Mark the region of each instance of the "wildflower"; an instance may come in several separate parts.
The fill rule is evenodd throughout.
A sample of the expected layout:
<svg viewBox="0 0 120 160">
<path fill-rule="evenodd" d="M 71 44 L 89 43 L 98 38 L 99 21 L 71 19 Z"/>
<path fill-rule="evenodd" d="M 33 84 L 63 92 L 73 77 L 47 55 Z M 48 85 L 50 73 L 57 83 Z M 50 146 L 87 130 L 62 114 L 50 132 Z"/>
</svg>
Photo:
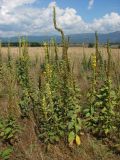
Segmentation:
<svg viewBox="0 0 120 160">
<path fill-rule="evenodd" d="M 92 56 L 92 65 L 93 69 L 96 69 L 96 55 L 94 53 Z"/>
</svg>

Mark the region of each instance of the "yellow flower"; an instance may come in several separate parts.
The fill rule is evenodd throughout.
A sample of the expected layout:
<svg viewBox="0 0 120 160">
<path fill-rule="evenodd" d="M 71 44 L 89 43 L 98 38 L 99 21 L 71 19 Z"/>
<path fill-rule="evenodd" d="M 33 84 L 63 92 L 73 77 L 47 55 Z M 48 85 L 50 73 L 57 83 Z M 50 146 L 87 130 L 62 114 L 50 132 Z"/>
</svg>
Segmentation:
<svg viewBox="0 0 120 160">
<path fill-rule="evenodd" d="M 92 66 L 94 70 L 96 67 L 96 55 L 94 53 L 92 56 Z"/>
</svg>

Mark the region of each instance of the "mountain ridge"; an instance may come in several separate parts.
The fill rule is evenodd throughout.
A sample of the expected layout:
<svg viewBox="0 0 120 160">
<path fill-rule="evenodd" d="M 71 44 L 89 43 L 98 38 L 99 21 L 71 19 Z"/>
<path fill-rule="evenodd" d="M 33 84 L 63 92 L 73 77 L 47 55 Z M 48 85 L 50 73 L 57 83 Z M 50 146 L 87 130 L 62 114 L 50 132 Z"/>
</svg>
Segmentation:
<svg viewBox="0 0 120 160">
<path fill-rule="evenodd" d="M 78 34 L 75 34 L 65 35 L 70 37 L 70 43 L 84 43 L 82 42 L 89 43 L 94 43 L 95 41 L 95 33 L 82 33 Z M 109 39 L 111 43 L 120 43 L 120 31 L 115 31 L 117 32 L 105 33 L 98 33 L 99 41 L 101 43 L 106 43 L 108 39 Z M 31 35 L 29 36 L 20 36 L 23 37 L 27 37 L 27 40 L 30 42 L 37 42 L 41 43 L 45 41 L 49 41 L 50 39 L 55 38 L 58 44 L 59 43 L 61 42 L 61 36 L 59 35 L 53 35 L 37 36 Z M 5 42 L 18 42 L 19 40 L 20 39 L 16 36 L 12 37 L 8 37 L 10 38 L 4 37 L 0 37 L 0 41 Z"/>
</svg>

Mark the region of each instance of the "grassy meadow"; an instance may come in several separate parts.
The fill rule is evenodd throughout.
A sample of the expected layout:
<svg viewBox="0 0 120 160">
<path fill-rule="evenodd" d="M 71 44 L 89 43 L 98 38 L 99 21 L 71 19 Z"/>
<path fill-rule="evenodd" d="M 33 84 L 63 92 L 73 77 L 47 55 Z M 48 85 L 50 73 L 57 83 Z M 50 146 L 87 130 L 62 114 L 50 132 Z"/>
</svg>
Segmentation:
<svg viewBox="0 0 120 160">
<path fill-rule="evenodd" d="M 19 43 L 19 47 L 17 48 L 10 47 L 10 44 L 5 48 L 0 45 L 0 160 L 120 160 L 120 49 L 111 49 L 108 40 L 106 48 L 100 48 L 97 33 L 95 33 L 95 39 L 96 39 L 94 48 L 76 47 L 69 47 L 69 39 L 65 37 L 63 30 L 59 28 L 56 23 L 56 18 L 55 7 L 53 20 L 55 29 L 61 34 L 62 40 L 62 45 L 61 49 L 53 39 L 49 42 L 44 42 L 44 47 L 40 48 L 33 48 L 29 47 L 28 42 L 23 38 Z"/>
<path fill-rule="evenodd" d="M 28 47 L 27 42 L 22 42 L 19 48 L 11 47 L 1 47 L 0 52 L 0 78 L 0 120 L 1 158 L 13 160 L 19 159 L 22 160 L 24 155 L 24 159 L 36 160 L 43 159 L 66 159 L 87 159 L 85 160 L 94 159 L 119 159 L 119 128 L 117 128 L 119 125 L 119 74 L 120 76 L 119 67 L 119 59 L 120 49 L 110 49 L 110 65 L 109 62 L 109 56 L 108 52 L 110 48 L 98 48 L 100 54 L 102 58 L 100 64 L 99 72 L 97 74 L 96 48 L 74 47 L 70 47 L 67 52 L 68 60 L 62 58 L 62 48 L 56 46 L 56 45 L 46 43 L 44 47 L 33 47 L 35 48 Z M 98 110 L 93 110 L 94 116 L 91 115 L 91 107 L 98 107 Z M 110 66 L 110 74 L 107 78 L 108 71 L 107 70 L 108 63 Z M 108 106 L 108 99 L 110 95 L 110 101 Z M 103 112 L 100 110 L 106 110 Z M 96 118 L 98 122 L 96 124 Z"/>
</svg>

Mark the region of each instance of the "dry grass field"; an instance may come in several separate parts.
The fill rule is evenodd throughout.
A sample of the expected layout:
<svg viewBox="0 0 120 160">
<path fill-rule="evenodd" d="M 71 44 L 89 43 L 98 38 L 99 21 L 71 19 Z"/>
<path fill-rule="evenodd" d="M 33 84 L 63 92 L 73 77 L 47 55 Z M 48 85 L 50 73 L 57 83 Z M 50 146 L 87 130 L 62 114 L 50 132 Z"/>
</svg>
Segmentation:
<svg viewBox="0 0 120 160">
<path fill-rule="evenodd" d="M 91 55 L 91 54 L 95 53 L 95 48 L 91 48 L 75 47 L 69 47 L 68 51 L 68 55 L 72 65 L 74 62 L 74 71 L 78 73 L 79 71 L 78 67 L 79 68 L 84 55 L 85 55 L 87 59 L 89 59 Z M 30 59 L 34 61 L 36 58 L 37 57 L 42 63 L 42 59 L 43 60 L 45 55 L 45 51 L 44 47 L 29 47 L 28 49 L 28 53 L 30 57 Z M 120 49 L 111 49 L 111 55 L 113 59 L 113 60 L 118 61 L 120 60 Z M 19 55 L 19 48 L 17 47 L 12 47 L 10 49 L 11 55 L 15 60 Z M 107 49 L 102 47 L 100 47 L 99 50 L 101 53 L 101 55 L 105 58 L 103 59 L 107 59 Z M 2 53 L 3 57 L 7 57 L 8 48 L 7 47 L 3 47 L 2 49 Z M 58 49 L 58 56 L 61 57 L 62 53 L 62 49 L 60 46 Z M 52 48 L 51 51 L 51 57 L 53 53 L 52 52 Z"/>
<path fill-rule="evenodd" d="M 84 51 L 87 55 L 90 55 L 91 53 L 95 53 L 95 48 L 91 48 L 75 47 L 69 47 L 68 51 L 68 55 L 73 56 L 71 57 L 76 57 L 77 55 L 77 59 L 80 55 L 80 58 L 83 54 Z M 30 47 L 28 48 L 29 54 L 31 57 L 34 57 L 36 54 L 41 56 L 44 55 L 44 47 Z M 17 47 L 12 47 L 10 48 L 11 52 L 11 55 L 14 56 L 18 55 L 19 51 L 19 48 Z M 111 49 L 112 56 L 114 53 L 115 55 L 119 53 L 120 55 L 120 49 Z M 107 54 L 107 52 L 106 48 L 100 47 L 99 46 L 99 51 L 100 49 L 101 53 L 103 53 Z M 5 54 L 6 56 L 8 49 L 7 47 L 3 47 L 2 49 L 3 55 Z M 59 52 L 62 52 L 61 47 L 59 47 Z"/>
<path fill-rule="evenodd" d="M 88 58 L 89 58 L 92 53 L 95 53 L 95 48 L 91 48 L 75 47 L 69 47 L 68 51 L 68 55 L 70 59 L 72 62 L 77 63 L 81 62 L 82 59 L 84 54 L 82 53 L 85 53 L 87 59 Z M 35 60 L 36 57 L 40 58 L 42 60 L 45 55 L 45 49 L 42 47 L 29 47 L 28 50 L 29 55 L 31 59 L 31 60 Z M 14 59 L 15 58 L 19 56 L 19 48 L 17 47 L 12 47 L 10 49 L 11 55 Z M 115 59 L 117 58 L 117 61 L 120 57 L 120 49 L 111 49 L 111 54 L 114 60 Z M 107 49 L 102 47 L 100 47 L 99 50 L 104 58 L 106 59 L 107 57 Z M 7 47 L 3 47 L 2 50 L 2 54 L 5 58 L 7 55 L 8 49 Z M 61 56 L 62 54 L 62 49 L 60 46 L 58 49 L 58 55 Z"/>
<path fill-rule="evenodd" d="M 69 67 L 73 68 L 73 72 L 65 68 L 68 64 L 62 57 L 62 48 L 58 47 L 57 52 L 59 58 L 56 61 L 54 47 L 49 47 L 48 52 L 49 57 L 45 58 L 46 53 L 45 51 L 45 47 L 37 47 L 21 48 L 13 47 L 7 48 L 1 47 L 0 66 L 0 117 L 3 117 L 0 120 L 0 160 L 12 160 L 88 160 L 113 160 L 120 159 L 119 140 L 118 141 L 119 133 L 119 108 L 117 108 L 120 104 L 119 95 L 120 94 L 119 83 L 120 72 L 119 71 L 120 49 L 110 49 L 111 57 L 108 54 L 107 48 L 99 48 L 100 55 L 102 56 L 102 63 L 99 62 L 102 67 L 99 70 L 99 75 L 96 71 L 96 59 L 93 59 L 96 53 L 96 48 L 70 47 L 68 49 Z M 114 120 L 107 124 L 108 121 L 104 115 L 104 111 L 100 116 L 104 119 L 103 125 L 94 127 L 93 131 L 92 130 L 93 124 L 89 130 L 87 121 L 89 122 L 90 117 L 86 118 L 84 114 L 85 107 L 89 107 L 94 104 L 92 98 L 89 102 L 88 93 L 94 98 L 95 103 L 101 104 L 98 97 L 102 96 L 103 106 L 105 109 L 105 114 L 108 114 L 108 120 Z M 106 81 L 110 83 L 110 79 L 106 79 L 107 70 L 110 68 L 112 83 L 115 87 L 115 91 L 107 85 Z M 110 104 L 108 109 L 106 100 L 108 99 L 107 95 L 111 96 L 111 92 L 118 96 L 115 99 L 113 94 L 110 100 Z M 101 134 L 101 126 L 103 132 L 99 140 L 99 135 L 95 135 L 94 131 L 96 128 L 100 129 L 99 132 Z M 107 128 L 108 133 L 104 139 L 104 121 Z M 68 126 L 72 125 L 73 132 L 69 129 L 66 136 L 66 128 L 68 122 Z M 57 137 L 61 131 L 63 126 L 65 131 L 63 136 Z M 71 133 L 74 134 L 76 134 L 70 144 L 71 139 L 67 138 Z M 117 129 L 109 129 L 109 124 L 112 126 L 115 124 Z M 74 125 L 78 127 L 78 132 L 74 130 Z M 98 88 L 93 95 L 94 87 Z M 78 119 L 71 119 L 75 116 Z M 116 105 L 116 109 L 111 108 Z M 101 91 L 105 92 L 99 95 Z M 109 113 L 109 107 L 112 111 Z M 96 73 L 98 77 L 94 77 Z M 99 86 L 95 86 L 98 82 Z M 87 115 L 91 114 L 88 111 Z M 11 116 L 16 119 L 11 119 Z M 97 119 L 97 112 L 95 116 Z M 68 117 L 65 121 L 66 115 Z M 110 66 L 109 63 L 109 57 L 110 59 Z M 24 48 L 26 51 L 24 54 Z M 104 60 L 107 62 L 104 64 Z M 56 117 L 53 117 L 55 113 Z M 115 117 L 117 121 L 114 121 Z M 18 130 L 19 126 L 21 130 Z M 61 125 L 59 129 L 59 124 Z M 60 115 L 56 115 L 60 113 Z"/>
</svg>

